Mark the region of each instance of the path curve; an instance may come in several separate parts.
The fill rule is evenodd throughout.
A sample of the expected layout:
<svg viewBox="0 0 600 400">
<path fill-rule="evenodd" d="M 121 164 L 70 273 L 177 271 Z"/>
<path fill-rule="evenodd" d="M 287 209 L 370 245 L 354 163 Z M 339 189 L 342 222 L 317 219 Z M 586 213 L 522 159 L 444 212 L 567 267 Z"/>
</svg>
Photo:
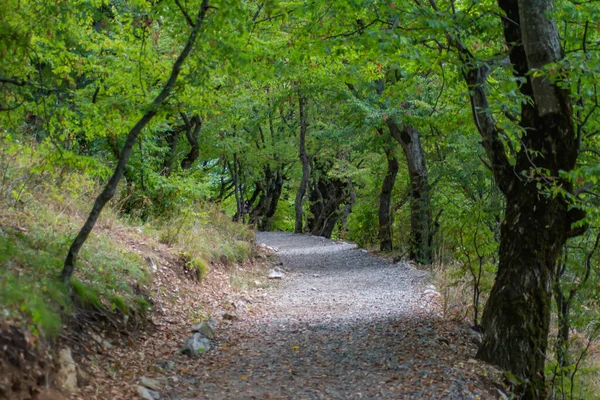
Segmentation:
<svg viewBox="0 0 600 400">
<path fill-rule="evenodd" d="M 428 274 L 403 263 L 394 264 L 373 256 L 351 244 L 308 235 L 269 232 L 257 234 L 257 242 L 276 248 L 276 259 L 286 276 L 268 292 L 266 311 L 258 316 L 242 318 L 225 331 L 221 347 L 204 355 L 198 362 L 198 370 L 183 377 L 179 389 L 166 395 L 167 399 L 481 399 L 494 398 L 477 370 L 469 366 L 474 349 L 451 331 L 446 323 L 428 311 L 423 295 Z"/>
</svg>

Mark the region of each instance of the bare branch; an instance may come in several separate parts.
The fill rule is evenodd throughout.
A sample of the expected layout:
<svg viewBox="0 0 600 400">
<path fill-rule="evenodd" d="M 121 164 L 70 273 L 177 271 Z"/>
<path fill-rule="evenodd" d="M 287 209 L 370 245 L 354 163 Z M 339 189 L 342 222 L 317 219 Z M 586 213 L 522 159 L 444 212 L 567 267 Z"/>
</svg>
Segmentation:
<svg viewBox="0 0 600 400">
<path fill-rule="evenodd" d="M 194 24 L 191 18 L 179 0 L 175 0 L 175 2 L 178 7 L 182 13 L 186 20 L 189 26 L 193 27 L 194 25 Z"/>
</svg>

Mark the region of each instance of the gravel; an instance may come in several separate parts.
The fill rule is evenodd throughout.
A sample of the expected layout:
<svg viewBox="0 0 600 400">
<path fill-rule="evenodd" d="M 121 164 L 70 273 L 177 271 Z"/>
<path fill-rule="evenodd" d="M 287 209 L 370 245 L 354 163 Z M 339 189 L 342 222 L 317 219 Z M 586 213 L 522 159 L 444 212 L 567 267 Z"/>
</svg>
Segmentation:
<svg viewBox="0 0 600 400">
<path fill-rule="evenodd" d="M 395 263 L 373 256 L 351 244 L 308 235 L 269 232 L 257 234 L 257 242 L 276 248 L 277 266 L 287 274 L 268 291 L 266 311 L 259 316 L 243 317 L 224 333 L 218 350 L 207 353 L 199 360 L 198 370 L 183 376 L 177 389 L 162 396 L 167 399 L 443 399 L 462 399 L 493 398 L 490 385 L 482 379 L 477 362 L 472 360 L 474 348 L 446 322 L 441 320 L 430 310 L 424 294 L 428 274 L 403 262 Z"/>
<path fill-rule="evenodd" d="M 364 250 L 358 249 L 356 245 L 343 242 L 337 243 L 322 237 L 276 232 L 257 233 L 257 242 L 266 244 L 277 250 L 277 258 L 292 275 L 273 294 L 274 302 L 273 311 L 283 321 L 291 319 L 308 322 L 316 318 L 327 319 L 334 323 L 347 323 L 391 317 L 412 312 L 423 305 L 420 300 L 427 273 L 410 267 L 407 263 L 402 262 L 395 264 L 373 256 Z"/>
</svg>

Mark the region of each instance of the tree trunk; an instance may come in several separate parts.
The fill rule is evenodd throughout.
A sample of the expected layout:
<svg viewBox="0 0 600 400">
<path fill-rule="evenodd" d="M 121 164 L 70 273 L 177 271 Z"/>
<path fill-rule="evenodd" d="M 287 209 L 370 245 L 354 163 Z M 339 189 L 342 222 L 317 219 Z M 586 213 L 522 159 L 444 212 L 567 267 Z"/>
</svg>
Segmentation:
<svg viewBox="0 0 600 400">
<path fill-rule="evenodd" d="M 430 264 L 432 257 L 432 249 L 430 244 L 432 239 L 432 215 L 430 201 L 428 176 L 424 153 L 422 148 L 418 131 L 410 125 L 403 125 L 402 130 L 393 119 L 388 118 L 386 122 L 391 134 L 400 144 L 406 157 L 409 175 L 411 190 L 411 235 L 410 233 L 411 247 L 410 254 L 411 258 L 423 264 Z"/>
<path fill-rule="evenodd" d="M 309 160 L 306 149 L 307 117 L 305 112 L 306 100 L 299 89 L 299 107 L 300 129 L 299 156 L 302 166 L 302 176 L 299 188 L 298 189 L 295 200 L 295 233 L 303 233 L 303 205 L 310 174 L 309 165 Z"/>
<path fill-rule="evenodd" d="M 354 188 L 354 185 L 351 179 L 349 179 L 348 186 L 349 195 L 349 199 L 344 208 L 341 219 L 340 233 L 341 233 L 340 237 L 346 234 L 348 231 L 347 225 L 349 216 L 352 211 L 352 209 L 356 200 L 356 192 Z"/>
<path fill-rule="evenodd" d="M 190 120 L 185 113 L 181 113 L 182 118 L 184 122 L 185 128 L 184 130 L 186 135 L 187 140 L 191 147 L 188 153 L 181 162 L 181 166 L 182 170 L 186 170 L 190 168 L 199 156 L 200 146 L 198 142 L 198 135 L 202 125 L 202 121 L 198 115 L 194 115 Z"/>
<path fill-rule="evenodd" d="M 281 170 L 283 167 L 276 169 L 274 178 L 269 185 L 267 189 L 267 197 L 265 203 L 266 207 L 262 220 L 261 218 L 260 229 L 264 231 L 269 230 L 271 226 L 271 221 L 277 209 L 278 203 L 282 193 L 284 178 Z"/>
<path fill-rule="evenodd" d="M 448 38 L 456 48 L 464 64 L 463 73 L 468 86 L 475 123 L 482 137 L 482 143 L 490 160 L 496 183 L 506 197 L 505 219 L 501 228 L 498 273 L 483 314 L 484 341 L 478 352 L 478 357 L 512 372 L 521 381 L 515 391 L 525 399 L 546 399 L 544 368 L 548 338 L 551 296 L 550 277 L 560 251 L 568 238 L 572 223 L 584 216 L 576 209 L 570 210 L 564 195 L 551 196 L 543 192 L 558 186 L 567 192 L 572 192 L 572 184 L 559 177 L 560 172 L 574 169 L 578 153 L 578 143 L 573 125 L 570 93 L 542 75 L 534 78 L 530 72 L 532 68 L 540 69 L 562 57 L 558 35 L 552 21 L 548 20 L 553 1 L 535 0 L 499 0 L 499 5 L 506 13 L 503 22 L 504 34 L 515 76 L 520 80 L 519 90 L 532 100 L 522 103 L 520 123 L 522 130 L 521 147 L 514 166 L 509 161 L 501 138 L 505 135 L 496 123 L 489 109 L 485 84 L 490 67 L 474 58 L 468 49 L 457 38 Z"/>
<path fill-rule="evenodd" d="M 114 195 L 118 184 L 123 174 L 133 147 L 137 138 L 145 126 L 151 121 L 171 92 L 181 71 L 182 66 L 193 48 L 195 42 L 209 6 L 209 0 L 204 0 L 198 13 L 196 20 L 189 37 L 182 51 L 175 62 L 168 80 L 163 87 L 146 112 L 130 131 L 121 150 L 115 171 L 109 181 L 96 199 L 91 211 L 86 221 L 71 245 L 66 257 L 63 269 L 60 275 L 60 279 L 66 284 L 68 284 L 76 266 L 77 258 L 79 252 L 92 230 L 104 207 Z"/>
<path fill-rule="evenodd" d="M 167 144 L 169 149 L 164 158 L 163 163 L 163 167 L 161 173 L 161 175 L 168 177 L 171 175 L 175 158 L 175 154 L 176 150 L 179 140 L 179 131 L 171 129 L 162 133 L 165 140 Z"/>
<path fill-rule="evenodd" d="M 392 224 L 391 211 L 391 203 L 393 190 L 399 167 L 398 161 L 393 152 L 393 147 L 389 146 L 385 151 L 387 160 L 387 172 L 382 185 L 378 215 L 379 217 L 379 229 L 380 251 L 393 251 L 392 238 L 392 233 L 391 228 Z"/>
</svg>

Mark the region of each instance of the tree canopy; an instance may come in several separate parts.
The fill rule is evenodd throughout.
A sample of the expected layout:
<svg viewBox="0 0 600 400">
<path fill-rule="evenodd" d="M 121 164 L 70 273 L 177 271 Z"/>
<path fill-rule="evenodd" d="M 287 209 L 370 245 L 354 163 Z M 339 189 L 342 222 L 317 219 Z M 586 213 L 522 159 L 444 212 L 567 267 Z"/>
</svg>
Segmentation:
<svg viewBox="0 0 600 400">
<path fill-rule="evenodd" d="M 384 1 L 78 0 L 74 1 L 4 0 L 0 20 L 0 133 L 4 147 L 27 142 L 48 159 L 51 167 L 83 170 L 104 186 L 83 229 L 75 236 L 61 277 L 67 284 L 76 270 L 77 255 L 105 205 L 118 193 L 121 213 L 143 221 L 168 218 L 200 201 L 217 204 L 233 218 L 261 230 L 286 230 L 346 239 L 427 265 L 457 265 L 455 279 L 468 281 L 473 290 L 469 321 L 486 337 L 478 356 L 513 373 L 515 392 L 530 400 L 567 390 L 555 385 L 556 376 L 565 377 L 576 364 L 568 355 L 569 332 L 573 329 L 593 339 L 599 335 L 598 282 L 600 115 L 597 77 L 600 73 L 600 8 L 597 3 L 565 0 L 434 1 Z M 557 316 L 557 334 L 550 332 L 551 316 Z M 552 386 L 544 379 L 552 365 Z"/>
</svg>

